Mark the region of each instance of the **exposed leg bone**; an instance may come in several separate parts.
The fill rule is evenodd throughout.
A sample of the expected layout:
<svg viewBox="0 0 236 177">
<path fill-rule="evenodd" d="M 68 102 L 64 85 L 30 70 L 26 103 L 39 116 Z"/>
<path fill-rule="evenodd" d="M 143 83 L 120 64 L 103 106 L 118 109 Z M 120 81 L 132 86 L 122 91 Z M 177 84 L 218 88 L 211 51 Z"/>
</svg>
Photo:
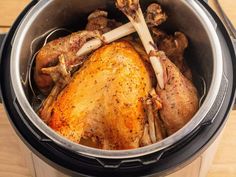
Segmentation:
<svg viewBox="0 0 236 177">
<path fill-rule="evenodd" d="M 135 29 L 134 29 L 132 24 L 131 23 L 127 23 L 127 24 L 121 26 L 117 28 L 102 35 L 103 39 L 103 41 L 99 39 L 93 39 L 84 44 L 78 51 L 76 55 L 78 56 L 82 56 L 87 54 L 96 49 L 102 46 L 103 42 L 108 43 L 112 42 L 116 40 L 131 34 L 135 32 Z"/>
<path fill-rule="evenodd" d="M 148 54 L 152 51 L 156 51 L 156 49 L 155 45 L 146 23 L 142 12 L 139 4 L 139 0 L 117 0 L 116 2 L 117 7 L 125 14 L 133 25 L 139 35 L 145 49 Z M 163 67 L 160 60 L 160 57 L 156 56 L 150 56 L 150 61 L 153 67 L 158 83 L 159 87 L 163 89 L 164 87 L 164 72 Z"/>
<path fill-rule="evenodd" d="M 128 23 L 123 25 L 104 34 L 103 33 L 103 38 L 105 43 L 109 43 L 126 36 L 131 34 L 135 32 L 136 31 L 134 27 L 131 22 Z M 146 16 L 147 21 L 150 26 L 157 26 L 166 21 L 167 17 L 167 15 L 162 11 L 161 6 L 156 3 L 152 3 L 147 9 L 147 18 Z M 77 53 L 77 56 L 81 56 L 89 53 L 98 48 L 102 46 L 102 41 L 98 39 L 94 39 L 89 41 L 82 46 Z M 105 14 L 101 12 L 101 15 L 107 15 Z M 96 14 L 98 13 L 97 11 Z"/>
</svg>

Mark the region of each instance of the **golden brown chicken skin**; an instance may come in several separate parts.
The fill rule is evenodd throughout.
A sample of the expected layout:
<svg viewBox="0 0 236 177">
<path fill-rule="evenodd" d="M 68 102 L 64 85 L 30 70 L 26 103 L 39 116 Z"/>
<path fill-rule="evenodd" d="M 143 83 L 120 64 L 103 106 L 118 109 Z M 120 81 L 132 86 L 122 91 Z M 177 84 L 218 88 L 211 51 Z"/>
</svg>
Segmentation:
<svg viewBox="0 0 236 177">
<path fill-rule="evenodd" d="M 167 79 L 165 85 L 165 89 L 157 88 L 157 92 L 162 102 L 162 109 L 160 109 L 160 116 L 164 123 L 168 136 L 174 133 L 185 125 L 194 115 L 198 111 L 199 102 L 198 93 L 196 88 L 190 80 L 186 78 L 174 64 L 167 58 L 162 58 L 162 63 L 166 71 L 167 75 Z"/>
<path fill-rule="evenodd" d="M 99 37 L 100 33 L 97 31 L 79 31 L 81 32 L 76 32 L 64 37 L 59 38 L 52 41 L 51 41 L 41 48 L 38 53 L 36 57 L 36 64 L 34 72 L 34 80 L 36 84 L 36 85 L 42 93 L 47 94 L 49 93 L 52 88 L 53 84 L 53 80 L 49 74 L 47 73 L 43 73 L 42 69 L 45 68 L 49 67 L 54 66 L 59 63 L 58 57 L 63 54 L 66 62 L 66 66 L 72 65 L 74 64 L 78 64 L 83 61 L 86 57 L 87 56 L 79 57 L 75 55 L 80 48 L 87 40 L 88 39 L 96 37 Z"/>
<path fill-rule="evenodd" d="M 142 59 L 130 43 L 124 42 L 115 42 L 109 45 L 103 47 L 94 52 L 75 75 L 72 80 L 60 94 L 53 104 L 53 109 L 49 123 L 50 127 L 65 137 L 75 142 L 84 144 L 104 149 L 114 149 L 116 150 L 138 148 L 140 145 L 140 140 L 143 135 L 145 120 L 145 115 L 142 103 L 142 99 L 147 97 L 152 87 L 152 82 L 149 69 L 146 66 Z"/>
</svg>

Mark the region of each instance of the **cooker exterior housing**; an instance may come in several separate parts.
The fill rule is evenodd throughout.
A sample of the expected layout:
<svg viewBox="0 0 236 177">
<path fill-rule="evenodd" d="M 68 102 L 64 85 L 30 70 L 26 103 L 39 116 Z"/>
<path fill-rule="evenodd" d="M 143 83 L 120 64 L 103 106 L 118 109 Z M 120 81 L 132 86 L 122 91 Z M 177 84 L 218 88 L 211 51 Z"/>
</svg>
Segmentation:
<svg viewBox="0 0 236 177">
<path fill-rule="evenodd" d="M 51 165 L 63 172 L 73 175 L 87 175 L 94 176 L 99 174 L 101 176 L 124 176 L 153 174 L 158 175 L 168 174 L 189 163 L 208 147 L 215 139 L 222 129 L 227 119 L 228 114 L 234 101 L 236 78 L 236 62 L 234 49 L 231 40 L 222 23 L 212 10 L 203 2 L 199 3 L 206 13 L 215 29 L 218 37 L 221 42 L 221 47 L 223 54 L 223 73 L 220 82 L 220 87 L 214 103 L 200 124 L 190 134 L 174 145 L 157 152 L 139 157 L 124 159 L 110 159 L 99 157 L 94 157 L 79 153 L 64 147 L 55 142 L 37 128 L 30 120 L 23 110 L 17 98 L 11 82 L 10 65 L 10 60 L 12 52 L 14 52 L 13 44 L 15 39 L 15 35 L 18 31 L 17 29 L 25 15 L 30 9 L 34 7 L 36 2 L 31 2 L 18 18 L 5 39 L 1 51 L 1 61 L 0 66 L 1 74 L 0 78 L 1 84 L 1 92 L 3 101 L 10 120 L 17 133 L 29 148 L 42 159 Z M 64 27 L 69 27 L 72 29 L 77 29 L 80 27 L 71 25 L 77 23 L 78 19 L 82 19 L 80 25 L 86 22 L 85 18 L 88 12 L 94 9 L 93 6 L 89 6 L 80 9 L 78 16 L 76 16 L 77 11 L 69 11 L 73 14 L 71 17 L 72 21 L 68 22 L 67 15 L 65 19 L 60 19 L 51 26 L 46 26 L 53 24 L 47 23 L 36 31 L 31 31 L 27 40 L 30 40 L 47 29 L 51 29 L 58 26 L 61 21 L 65 20 Z M 188 57 L 196 57 L 200 58 L 205 52 L 208 56 L 203 57 L 213 58 L 209 52 L 205 51 L 202 54 L 196 49 L 200 43 L 199 38 L 204 40 L 206 34 L 198 34 L 198 30 L 194 35 L 185 25 L 179 26 L 171 23 L 162 27 L 168 29 L 181 30 L 187 33 L 191 40 L 190 49 L 187 53 Z M 203 72 L 209 89 L 211 82 L 211 74 L 213 66 L 209 65 L 208 61 L 200 62 L 197 61 L 189 64 L 197 66 L 196 72 Z M 96 1 L 98 7 L 109 9 L 112 5 L 109 1 L 106 4 L 105 1 Z M 47 19 L 47 15 L 52 15 L 56 12 L 49 12 L 52 14 L 44 14 L 44 20 Z M 115 17 L 116 11 L 111 11 L 111 16 Z M 168 5 L 163 4 L 168 12 Z M 22 57 L 29 55 L 29 53 L 24 53 Z M 22 68 L 28 65 L 22 63 Z M 201 47 L 206 51 L 208 48 Z M 68 2 L 68 9 L 71 4 Z M 35 45 L 35 50 L 39 46 Z M 198 89 L 201 90 L 200 84 Z M 27 93 L 27 86 L 25 90 Z"/>
</svg>

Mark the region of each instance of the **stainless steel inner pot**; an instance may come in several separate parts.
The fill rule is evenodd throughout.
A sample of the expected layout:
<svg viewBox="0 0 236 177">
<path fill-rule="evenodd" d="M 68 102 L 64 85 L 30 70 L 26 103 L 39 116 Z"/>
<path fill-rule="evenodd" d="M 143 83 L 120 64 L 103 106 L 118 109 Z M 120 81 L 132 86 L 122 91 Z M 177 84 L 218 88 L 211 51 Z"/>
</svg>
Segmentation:
<svg viewBox="0 0 236 177">
<path fill-rule="evenodd" d="M 200 73 L 204 78 L 206 82 L 206 86 L 207 94 L 200 108 L 193 118 L 181 129 L 176 133 L 161 141 L 151 145 L 132 150 L 103 150 L 92 148 L 71 142 L 55 132 L 40 119 L 30 105 L 31 97 L 29 93 L 29 88 L 27 74 L 29 65 L 33 54 L 38 48 L 31 44 L 35 39 L 50 30 L 60 27 L 68 27 L 72 29 L 81 29 L 86 22 L 86 18 L 89 13 L 96 9 L 106 9 L 109 13 L 110 17 L 114 18 L 119 21 L 125 21 L 126 17 L 116 9 L 113 0 L 87 0 L 86 3 L 81 0 L 60 1 L 50 0 L 40 0 L 37 5 L 32 8 L 25 17 L 17 30 L 13 44 L 13 50 L 11 54 L 11 82 L 18 101 L 23 111 L 29 118 L 32 123 L 44 134 L 55 142 L 64 147 L 78 153 L 95 157 L 99 157 L 113 159 L 137 157 L 153 153 L 169 147 L 173 145 L 194 131 L 203 120 L 215 101 L 218 92 L 220 87 L 220 83 L 222 76 L 222 53 L 219 41 L 215 29 L 205 11 L 204 12 L 197 1 L 191 0 L 187 1 L 183 0 L 161 0 L 157 1 L 163 6 L 168 15 L 168 22 L 162 27 L 171 32 L 178 31 L 184 32 L 187 36 L 190 42 L 189 48 L 186 54 L 191 67 L 196 73 Z M 141 1 L 143 10 L 153 1 L 145 0 Z M 200 86 L 198 89 L 201 91 Z"/>
</svg>

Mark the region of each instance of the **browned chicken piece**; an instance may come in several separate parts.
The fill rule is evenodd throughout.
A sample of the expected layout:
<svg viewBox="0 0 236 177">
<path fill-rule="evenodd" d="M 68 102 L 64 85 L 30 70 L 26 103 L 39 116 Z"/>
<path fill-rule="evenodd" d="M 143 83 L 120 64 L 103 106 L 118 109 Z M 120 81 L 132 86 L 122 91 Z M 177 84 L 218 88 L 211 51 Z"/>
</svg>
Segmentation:
<svg viewBox="0 0 236 177">
<path fill-rule="evenodd" d="M 78 71 L 74 75 L 71 81 L 59 95 L 53 103 L 49 126 L 57 132 L 67 138 L 75 142 L 103 149 L 116 149 L 114 150 L 139 148 L 144 131 L 145 115 L 142 99 L 147 97 L 152 87 L 151 72 L 139 55 L 128 42 L 116 42 L 103 47 L 94 52 Z M 43 115 L 40 116 L 44 119 Z"/>
<path fill-rule="evenodd" d="M 161 61 L 164 68 L 166 72 L 166 80 L 164 89 L 157 88 L 157 94 L 160 98 L 162 106 L 161 110 L 159 106 L 155 106 L 152 102 L 152 109 L 150 107 L 148 117 L 155 120 L 156 134 L 156 138 L 159 137 L 159 140 L 166 137 L 166 132 L 169 136 L 184 126 L 193 116 L 197 112 L 199 100 L 197 91 L 195 87 L 191 81 L 192 76 L 191 71 L 186 64 L 184 60 L 184 52 L 188 45 L 188 41 L 185 35 L 180 32 L 176 32 L 174 36 L 169 36 L 161 31 L 157 30 L 155 35 L 157 45 L 159 50 L 162 50 L 166 53 L 160 52 L 159 53 L 162 57 Z M 135 47 L 138 52 L 147 59 L 142 51 L 140 47 Z M 149 127 L 150 140 L 153 144 L 153 138 L 155 142 L 155 137 L 150 133 L 150 129 Z M 160 118 L 157 114 L 153 114 L 154 110 L 155 112 L 155 107 L 158 107 Z M 147 143 L 148 137 L 145 144 Z M 153 108 L 153 112 L 150 111 L 152 110 Z M 155 116 L 155 118 L 151 117 Z"/>
<path fill-rule="evenodd" d="M 130 15 L 133 19 L 136 19 L 137 17 L 136 15 L 136 11 L 139 7 L 139 0 L 116 0 L 116 7 L 120 10 L 126 15 Z"/>
<path fill-rule="evenodd" d="M 153 35 L 158 48 L 160 50 L 164 51 L 167 57 L 178 67 L 185 77 L 186 77 L 191 80 L 192 80 L 192 75 L 191 71 L 186 62 L 184 58 L 184 53 L 186 49 L 188 46 L 188 40 L 184 33 L 179 32 L 175 32 L 174 35 L 168 35 L 165 33 L 161 31 L 156 28 L 152 28 Z"/>
<path fill-rule="evenodd" d="M 196 89 L 190 80 L 186 78 L 174 64 L 163 54 L 162 61 L 164 67 L 167 73 L 167 80 L 165 84 L 165 89 L 157 88 L 157 92 L 162 102 L 162 108 L 159 112 L 162 120 L 164 123 L 168 136 L 174 133 L 185 125 L 194 115 L 198 109 L 198 102 L 199 102 L 197 90 Z"/>
<path fill-rule="evenodd" d="M 108 19 L 107 17 L 108 13 L 105 11 L 99 10 L 95 10 L 95 11 L 91 13 L 88 17 L 88 22 L 86 26 L 86 30 L 93 31 L 93 30 L 97 30 L 101 32 L 102 34 L 107 32 L 120 26 L 122 24 L 112 19 Z"/>
<path fill-rule="evenodd" d="M 37 86 L 43 94 L 48 94 L 54 84 L 52 79 L 51 76 L 47 73 L 43 73 L 42 68 L 45 68 L 57 65 L 59 61 L 59 56 L 63 54 L 65 59 L 65 65 L 68 67 L 72 65 L 77 65 L 81 64 L 86 57 L 87 56 L 81 57 L 77 57 L 76 54 L 79 49 L 87 40 L 95 37 L 100 38 L 100 33 L 97 31 L 83 31 L 79 32 L 73 33 L 72 34 L 65 37 L 62 37 L 54 40 L 48 43 L 43 47 L 40 50 L 36 57 L 36 61 L 35 62 L 36 64 L 34 72 L 34 80 Z"/>
<path fill-rule="evenodd" d="M 149 27 L 155 26 L 159 26 L 161 24 L 166 21 L 167 17 L 167 16 L 165 12 L 164 13 L 160 5 L 156 3 L 153 3 L 149 5 L 146 11 L 146 22 Z"/>
<path fill-rule="evenodd" d="M 45 123 L 48 123 L 51 115 L 52 106 L 58 95 L 63 88 L 70 82 L 71 78 L 71 74 L 68 70 L 66 66 L 65 61 L 64 55 L 60 55 L 59 58 L 59 63 L 55 66 L 46 68 L 42 68 L 42 72 L 51 76 L 52 80 L 56 83 L 50 92 L 50 93 L 44 101 L 40 109 L 39 108 L 39 113 L 43 119 Z"/>
</svg>

